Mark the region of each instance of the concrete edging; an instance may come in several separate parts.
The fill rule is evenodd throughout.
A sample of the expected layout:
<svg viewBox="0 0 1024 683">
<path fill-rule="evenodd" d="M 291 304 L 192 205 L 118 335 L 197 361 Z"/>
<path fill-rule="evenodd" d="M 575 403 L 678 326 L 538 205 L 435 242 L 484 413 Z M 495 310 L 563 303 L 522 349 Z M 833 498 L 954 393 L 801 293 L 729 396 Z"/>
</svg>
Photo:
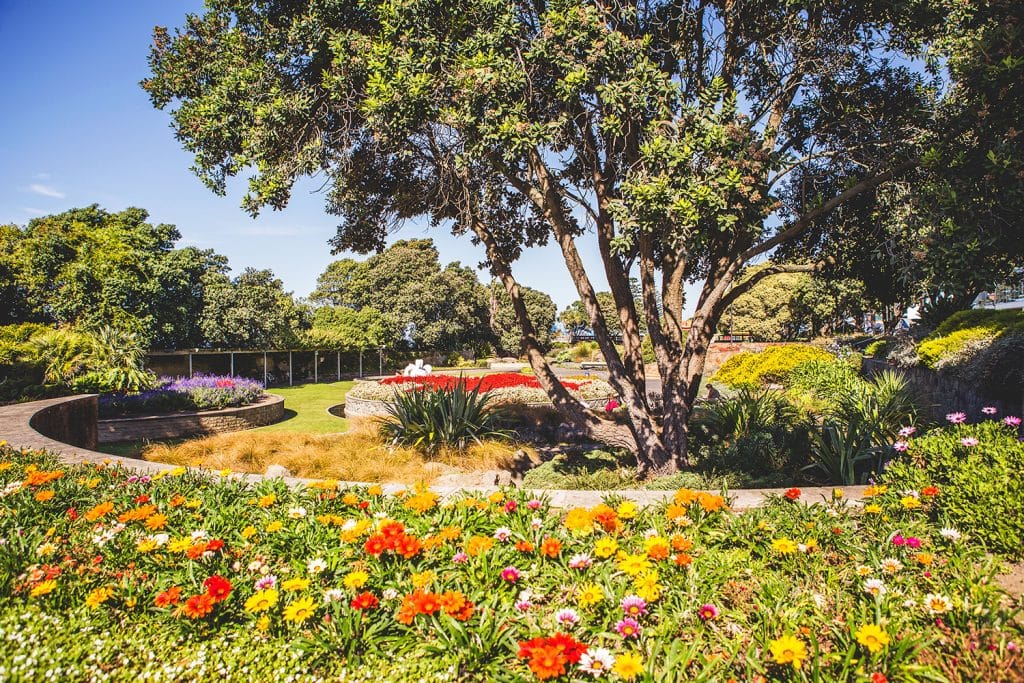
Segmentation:
<svg viewBox="0 0 1024 683">
<path fill-rule="evenodd" d="M 73 413 L 68 406 L 82 408 L 73 404 L 84 402 L 96 405 L 97 397 L 93 395 L 82 395 L 4 406 L 0 406 L 0 438 L 13 447 L 54 452 L 67 464 L 117 464 L 129 469 L 148 474 L 176 470 L 178 466 L 110 455 L 59 441 L 37 430 L 33 423 L 38 415 L 56 409 L 66 415 Z M 625 490 L 609 491 L 543 490 L 527 490 L 539 496 L 547 496 L 553 507 L 563 509 L 575 507 L 591 507 L 602 502 L 607 495 L 614 495 L 643 506 L 656 504 L 672 499 L 674 491 Z M 728 492 L 732 509 L 738 511 L 762 506 L 769 497 L 783 495 L 787 489 L 740 489 Z M 854 501 L 863 496 L 865 486 L 843 486 L 839 487 L 802 487 L 800 500 L 813 503 L 831 499 L 833 490 L 841 490 L 845 499 Z M 429 487 L 444 499 L 465 491 L 485 495 L 501 490 L 496 485 L 470 488 L 452 487 Z M 263 475 L 238 473 L 230 477 L 250 482 L 258 482 L 267 478 Z M 411 487 L 405 484 L 388 483 L 381 486 L 386 493 L 393 494 Z M 288 485 L 305 485 L 319 480 L 292 477 L 283 479 Z M 343 482 L 339 486 L 370 486 L 365 482 Z M 211 471 L 198 468 L 187 468 L 188 470 L 213 475 Z"/>
</svg>

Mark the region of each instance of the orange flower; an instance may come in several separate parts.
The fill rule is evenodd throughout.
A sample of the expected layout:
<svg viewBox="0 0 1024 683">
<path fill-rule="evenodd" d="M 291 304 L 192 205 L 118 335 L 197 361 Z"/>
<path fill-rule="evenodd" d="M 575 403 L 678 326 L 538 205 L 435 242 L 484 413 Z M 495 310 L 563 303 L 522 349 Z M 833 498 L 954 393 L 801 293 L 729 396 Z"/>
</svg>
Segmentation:
<svg viewBox="0 0 1024 683">
<path fill-rule="evenodd" d="M 535 550 L 535 546 L 532 542 L 524 540 L 516 542 L 515 547 L 517 551 L 525 553 L 531 553 Z"/>
<path fill-rule="evenodd" d="M 686 506 L 697 500 L 697 493 L 689 489 L 683 488 L 677 490 L 674 496 L 674 502 L 679 505 Z"/>
<path fill-rule="evenodd" d="M 64 476 L 64 471 L 59 471 L 32 470 L 28 472 L 23 485 L 32 487 L 41 486 L 51 482 Z"/>
<path fill-rule="evenodd" d="M 671 538 L 672 549 L 678 552 L 684 552 L 689 550 L 693 547 L 693 542 L 679 534 L 675 534 Z"/>
<path fill-rule="evenodd" d="M 678 566 L 687 566 L 692 563 L 693 559 L 689 554 L 680 552 L 675 556 L 674 563 Z"/>
<path fill-rule="evenodd" d="M 552 645 L 541 645 L 530 650 L 528 666 L 540 681 L 558 677 L 565 673 L 568 659 L 559 647 Z"/>
<path fill-rule="evenodd" d="M 460 619 L 461 616 L 468 606 L 471 615 L 473 606 L 467 599 L 464 594 L 459 591 L 446 591 L 439 596 L 438 601 L 442 610 L 448 615 L 461 620 L 468 619 L 468 615 L 464 618 Z"/>
<path fill-rule="evenodd" d="M 400 522 L 394 521 L 388 521 L 380 526 L 380 534 L 386 538 L 393 538 L 405 533 L 404 525 Z"/>
<path fill-rule="evenodd" d="M 208 548 L 207 543 L 199 543 L 191 546 L 187 549 L 186 554 L 188 558 L 194 560 L 199 559 Z"/>
<path fill-rule="evenodd" d="M 166 515 L 158 513 L 150 516 L 145 520 L 145 527 L 149 530 L 154 531 L 162 529 L 166 526 Z"/>
<path fill-rule="evenodd" d="M 168 504 L 172 507 L 178 507 L 182 505 L 187 501 L 186 497 L 180 494 L 175 494 L 171 499 Z"/>
<path fill-rule="evenodd" d="M 53 490 L 43 490 L 37 492 L 34 496 L 36 500 L 40 502 L 44 502 L 48 501 L 54 497 L 55 493 Z"/>
<path fill-rule="evenodd" d="M 725 499 L 720 495 L 715 495 L 702 492 L 697 495 L 698 502 L 703 510 L 706 512 L 714 512 L 724 508 L 725 506 Z"/>
<path fill-rule="evenodd" d="M 432 614 L 441 608 L 440 596 L 432 592 L 414 591 L 412 594 L 412 602 L 418 614 Z"/>
<path fill-rule="evenodd" d="M 540 551 L 544 556 L 551 558 L 556 558 L 561 553 L 562 547 L 561 541 L 555 538 L 546 537 L 541 544 Z"/>
<path fill-rule="evenodd" d="M 200 619 L 206 616 L 212 612 L 215 600 L 211 595 L 204 593 L 204 594 L 193 596 L 186 601 L 182 609 L 183 613 L 190 619 Z"/>
<path fill-rule="evenodd" d="M 938 495 L 939 491 L 938 487 L 934 486 L 927 486 L 921 489 L 921 495 L 928 497 L 933 497 Z"/>
<path fill-rule="evenodd" d="M 598 524 L 607 532 L 611 533 L 621 529 L 622 525 L 615 510 L 604 504 L 600 504 L 591 509 L 591 516 L 594 522 Z"/>
<path fill-rule="evenodd" d="M 93 522 L 99 519 L 113 511 L 114 507 L 113 503 L 109 501 L 106 501 L 95 506 L 84 514 L 85 521 Z"/>
<path fill-rule="evenodd" d="M 156 507 L 151 504 L 147 504 L 122 513 L 118 518 L 118 522 L 125 523 L 143 520 L 153 515 L 156 511 Z"/>
<path fill-rule="evenodd" d="M 177 586 L 174 586 L 162 592 L 156 596 L 154 602 L 157 607 L 162 608 L 172 605 L 176 605 L 180 602 L 181 592 L 181 587 Z"/>
<path fill-rule="evenodd" d="M 395 552 L 403 556 L 404 558 L 409 559 L 417 555 L 422 548 L 422 545 L 416 537 L 403 534 L 395 539 Z"/>
<path fill-rule="evenodd" d="M 666 511 L 667 520 L 674 521 L 688 516 L 688 511 L 686 507 L 676 503 L 674 503 L 669 505 Z"/>
<path fill-rule="evenodd" d="M 473 536 L 466 542 L 466 553 L 472 557 L 475 557 L 491 549 L 495 543 L 494 539 L 488 536 Z"/>
</svg>

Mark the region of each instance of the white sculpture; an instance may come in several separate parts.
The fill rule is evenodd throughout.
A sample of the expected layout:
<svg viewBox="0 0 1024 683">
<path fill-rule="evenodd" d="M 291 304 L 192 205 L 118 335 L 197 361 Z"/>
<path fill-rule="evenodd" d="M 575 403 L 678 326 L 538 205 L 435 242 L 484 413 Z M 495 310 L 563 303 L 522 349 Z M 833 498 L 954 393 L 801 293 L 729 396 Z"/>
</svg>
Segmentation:
<svg viewBox="0 0 1024 683">
<path fill-rule="evenodd" d="M 432 365 L 424 363 L 423 359 L 416 359 L 415 363 L 411 363 L 404 368 L 402 375 L 408 377 L 421 377 L 431 374 L 432 370 Z"/>
</svg>

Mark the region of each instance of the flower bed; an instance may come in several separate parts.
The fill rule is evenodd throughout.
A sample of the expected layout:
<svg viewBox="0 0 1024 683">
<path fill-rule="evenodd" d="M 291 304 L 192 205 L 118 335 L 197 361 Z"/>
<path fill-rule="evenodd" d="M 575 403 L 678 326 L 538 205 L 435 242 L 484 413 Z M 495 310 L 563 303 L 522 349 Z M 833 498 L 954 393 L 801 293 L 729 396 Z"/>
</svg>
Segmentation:
<svg viewBox="0 0 1024 683">
<path fill-rule="evenodd" d="M 482 376 L 464 378 L 468 389 L 489 393 L 491 404 L 545 404 L 551 401 L 534 376 L 515 373 L 496 373 Z M 390 402 L 397 391 L 416 389 L 452 389 L 461 378 L 454 375 L 437 374 L 423 377 L 390 377 L 378 382 L 360 382 L 347 393 L 346 401 L 350 398 L 372 401 Z M 614 396 L 614 391 L 608 383 L 602 380 L 562 381 L 571 394 L 584 401 L 605 401 Z"/>
<path fill-rule="evenodd" d="M 104 394 L 100 399 L 100 417 L 148 414 L 156 414 L 183 411 L 212 410 L 254 404 L 265 396 L 262 382 L 244 378 L 210 375 L 195 375 L 189 378 L 161 378 L 153 389 L 136 393 Z"/>
<path fill-rule="evenodd" d="M 64 466 L 49 456 L 1 447 L 0 457 L 0 670 L 11 680 L 37 680 L 53 674 L 69 680 L 367 679 L 386 680 L 765 680 L 999 680 L 1021 670 L 1021 632 L 992 577 L 997 565 L 964 531 L 932 523 L 929 515 L 945 492 L 933 485 L 910 491 L 873 487 L 863 508 L 839 498 L 807 506 L 796 489 L 751 512 L 733 514 L 722 496 L 679 489 L 671 501 L 643 510 L 609 497 L 605 504 L 561 514 L 524 492 L 497 493 L 485 499 L 465 494 L 446 501 L 423 489 L 386 497 L 378 487 L 341 488 L 333 481 L 293 489 L 273 480 L 250 483 L 177 471 L 150 478 L 112 467 Z"/>
</svg>

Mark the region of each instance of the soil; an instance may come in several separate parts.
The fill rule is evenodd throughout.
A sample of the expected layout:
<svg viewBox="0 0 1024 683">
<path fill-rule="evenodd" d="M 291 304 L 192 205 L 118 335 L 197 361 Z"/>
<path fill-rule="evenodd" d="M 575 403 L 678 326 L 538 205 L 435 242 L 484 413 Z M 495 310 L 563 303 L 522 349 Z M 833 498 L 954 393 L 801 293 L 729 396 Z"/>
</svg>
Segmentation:
<svg viewBox="0 0 1024 683">
<path fill-rule="evenodd" d="M 1008 572 L 997 576 L 996 580 L 1004 590 L 1019 601 L 1024 597 L 1024 561 L 1010 565 Z"/>
</svg>

